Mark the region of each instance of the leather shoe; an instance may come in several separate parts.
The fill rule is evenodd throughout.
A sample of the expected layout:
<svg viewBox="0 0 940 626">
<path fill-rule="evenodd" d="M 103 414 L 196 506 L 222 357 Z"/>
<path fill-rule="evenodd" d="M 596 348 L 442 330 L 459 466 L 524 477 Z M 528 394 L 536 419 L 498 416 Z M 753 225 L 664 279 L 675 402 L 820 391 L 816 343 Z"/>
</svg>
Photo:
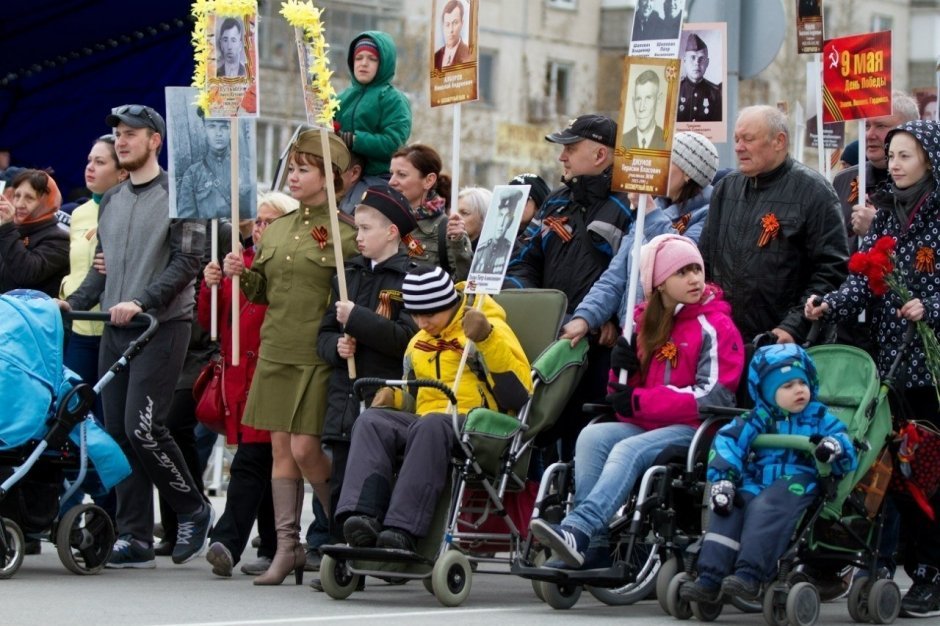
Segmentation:
<svg viewBox="0 0 940 626">
<path fill-rule="evenodd" d="M 306 549 L 306 560 L 304 568 L 305 571 L 315 572 L 319 571 L 322 558 L 317 549 Z"/>
<path fill-rule="evenodd" d="M 413 552 L 417 552 L 417 543 L 415 537 L 409 533 L 403 530 L 395 528 L 385 528 L 378 536 L 376 547 L 391 549 L 403 550 Z"/>
<path fill-rule="evenodd" d="M 372 517 L 364 515 L 353 515 L 346 520 L 343 525 L 343 534 L 348 545 L 352 547 L 372 547 L 376 545 L 377 539 L 381 529 L 381 525 L 378 520 Z"/>
</svg>

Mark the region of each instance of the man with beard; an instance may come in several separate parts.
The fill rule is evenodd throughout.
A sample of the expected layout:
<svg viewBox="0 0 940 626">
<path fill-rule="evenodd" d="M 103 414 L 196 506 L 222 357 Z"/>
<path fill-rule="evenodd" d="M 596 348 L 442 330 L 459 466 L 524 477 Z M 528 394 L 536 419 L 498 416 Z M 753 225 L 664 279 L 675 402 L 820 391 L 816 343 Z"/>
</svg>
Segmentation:
<svg viewBox="0 0 940 626">
<path fill-rule="evenodd" d="M 231 208 L 230 121 L 221 119 L 203 119 L 207 149 L 202 160 L 193 163 L 186 171 L 181 181 L 177 201 L 177 216 L 184 218 L 194 218 L 207 219 L 224 217 L 230 213 Z M 246 171 L 239 178 L 239 192 L 240 206 L 246 207 L 251 205 L 252 186 L 250 177 Z"/>
<path fill-rule="evenodd" d="M 153 109 L 142 105 L 125 105 L 112 109 L 105 122 L 113 128 L 119 165 L 129 173 L 129 179 L 106 192 L 99 205 L 98 251 L 103 257 L 103 267 L 89 273 L 79 288 L 62 305 L 63 309 L 88 310 L 97 303 L 111 315 L 111 324 L 105 326 L 100 348 L 99 369 L 101 373 L 119 358 L 141 330 L 127 327 L 136 314 L 146 311 L 155 316 L 161 324 L 147 346 L 103 389 L 102 402 L 106 429 L 121 446 L 130 463 L 132 474 L 117 486 L 116 526 L 118 537 L 106 566 L 113 568 L 155 568 L 153 545 L 153 489 L 154 485 L 178 515 L 178 533 L 172 557 L 175 563 L 185 563 L 203 552 L 214 515 L 189 472 L 178 447 L 165 425 L 189 340 L 194 302 L 194 286 L 205 242 L 204 222 L 169 219 L 168 177 L 157 160 L 167 130 L 163 117 Z"/>
</svg>

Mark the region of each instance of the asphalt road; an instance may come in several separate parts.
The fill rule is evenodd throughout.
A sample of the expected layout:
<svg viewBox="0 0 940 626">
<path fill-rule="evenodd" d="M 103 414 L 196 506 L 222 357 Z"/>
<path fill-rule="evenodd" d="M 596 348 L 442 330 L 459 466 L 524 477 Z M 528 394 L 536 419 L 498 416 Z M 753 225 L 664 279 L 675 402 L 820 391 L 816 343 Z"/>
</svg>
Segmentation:
<svg viewBox="0 0 940 626">
<path fill-rule="evenodd" d="M 529 581 L 509 575 L 477 574 L 472 578 L 472 590 L 466 602 L 458 608 L 445 608 L 418 582 L 395 586 L 368 577 L 366 589 L 341 602 L 304 586 L 254 587 L 250 577 L 237 573 L 229 580 L 213 576 L 203 557 L 179 566 L 159 556 L 156 570 L 106 570 L 94 576 L 77 576 L 63 568 L 52 544 L 44 542 L 41 556 L 27 556 L 20 570 L 9 580 L 0 580 L 0 626 L 27 626 L 43 624 L 70 624 L 104 626 L 231 626 L 264 625 L 355 624 L 378 626 L 447 624 L 451 626 L 497 624 L 504 626 L 519 624 L 620 624 L 625 618 L 638 625 L 669 624 L 677 621 L 663 613 L 655 599 L 624 607 L 608 607 L 585 592 L 574 608 L 559 612 L 538 600 Z M 819 623 L 851 624 L 844 599 L 824 604 Z M 731 624 L 763 624 L 762 615 L 744 615 L 729 607 L 718 621 Z M 219 513 L 224 505 L 223 498 L 212 498 Z M 899 581 L 903 594 L 910 582 L 906 578 Z M 313 575 L 307 572 L 305 582 Z"/>
</svg>

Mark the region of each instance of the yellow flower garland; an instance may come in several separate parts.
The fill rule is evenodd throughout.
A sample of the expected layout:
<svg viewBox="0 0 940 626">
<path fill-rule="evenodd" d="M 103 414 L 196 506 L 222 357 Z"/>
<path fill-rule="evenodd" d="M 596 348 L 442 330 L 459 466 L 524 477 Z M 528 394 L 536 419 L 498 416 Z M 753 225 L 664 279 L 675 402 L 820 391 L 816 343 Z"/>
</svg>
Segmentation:
<svg viewBox="0 0 940 626">
<path fill-rule="evenodd" d="M 197 104 L 203 112 L 208 112 L 210 99 L 206 83 L 207 68 L 209 59 L 208 40 L 208 15 L 212 13 L 223 16 L 242 17 L 249 14 L 257 14 L 257 0 L 194 0 L 191 11 L 194 19 L 194 26 L 192 36 L 195 63 L 192 86 L 199 90 Z"/>
<path fill-rule="evenodd" d="M 297 0 L 287 0 L 282 3 L 280 12 L 291 26 L 302 29 L 306 43 L 311 46 L 314 58 L 309 71 L 312 83 L 323 103 L 323 107 L 317 119 L 317 123 L 332 130 L 333 117 L 340 106 L 330 80 L 333 74 L 329 67 L 329 61 L 327 55 L 328 44 L 325 39 L 323 24 L 320 18 L 323 10 L 313 6 L 312 0 L 304 2 Z"/>
</svg>

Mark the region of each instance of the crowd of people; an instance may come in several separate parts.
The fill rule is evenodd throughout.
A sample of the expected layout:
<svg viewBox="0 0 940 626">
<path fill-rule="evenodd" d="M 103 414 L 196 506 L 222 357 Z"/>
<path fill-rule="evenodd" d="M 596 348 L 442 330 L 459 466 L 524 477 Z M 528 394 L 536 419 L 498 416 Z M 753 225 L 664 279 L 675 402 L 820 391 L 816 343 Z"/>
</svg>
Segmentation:
<svg viewBox="0 0 940 626">
<path fill-rule="evenodd" d="M 480 405 L 516 411 L 530 394 L 529 363 L 493 299 L 471 307 L 464 286 L 492 194 L 488 189 L 468 186 L 452 199 L 450 178 L 433 146 L 411 142 L 411 105 L 394 86 L 396 48 L 388 34 L 370 30 L 352 40 L 347 59 L 354 84 L 343 93 L 327 160 L 317 130 L 299 131 L 288 148 L 287 189 L 259 196 L 256 220 L 223 227 L 242 244 L 241 252 L 210 258 L 204 221 L 169 218 L 169 179 L 157 160 L 166 138 L 166 123 L 153 107 L 117 105 L 104 120 L 114 131 L 92 142 L 85 176 L 93 198 L 73 212 L 68 229 L 55 217 L 63 201 L 52 174 L 23 169 L 0 200 L 0 291 L 29 287 L 59 298 L 63 310 L 100 308 L 110 314 L 110 325 L 73 324 L 65 364 L 93 380 L 117 358 L 137 333 L 127 325 L 141 311 L 155 315 L 161 326 L 148 346 L 103 392 L 96 415 L 126 453 L 134 472 L 116 488 L 109 506 L 118 534 L 108 568 L 155 568 L 153 487 L 175 519 L 175 532 L 165 525 L 166 553 L 181 564 L 205 553 L 215 575 L 229 577 L 259 524 L 258 560 L 241 567 L 259 585 L 274 585 L 318 566 L 317 540 L 413 550 L 427 532 L 434 503 L 444 485 L 453 437 L 442 393 L 423 389 L 412 399 L 389 387 L 369 391 L 362 415 L 350 378 L 420 376 L 446 380 L 469 341 L 483 373 L 465 376 L 456 392 L 460 414 Z M 558 556 L 555 567 L 592 567 L 609 555 L 604 528 L 643 470 L 663 445 L 690 440 L 702 405 L 756 406 L 754 415 L 801 422 L 834 463 L 854 464 L 854 448 L 815 400 L 815 370 L 797 345 L 807 341 L 812 320 L 823 319 L 834 330 L 822 336 L 868 349 L 885 377 L 907 326 L 921 321 L 940 329 L 940 280 L 935 258 L 940 191 L 940 125 L 919 119 L 916 101 L 895 91 L 892 115 L 866 121 L 866 190 L 858 189 L 857 167 L 840 172 L 832 182 L 792 158 L 788 117 L 773 106 L 742 108 L 733 127 L 736 169 L 719 171 L 717 148 L 701 134 L 683 131 L 674 137 L 668 190 L 647 202 L 610 189 L 618 123 L 603 114 L 583 114 L 544 139 L 559 146 L 562 183 L 553 189 L 535 173 L 507 173 L 509 183 L 531 185 L 525 215 L 516 235 L 503 288 L 553 288 L 568 296 L 562 339 L 589 342 L 588 368 L 556 426 L 538 437 L 538 463 L 577 459 L 575 507 L 558 526 L 537 519 L 530 530 Z M 713 513 L 721 519 L 705 539 L 698 579 L 683 588 L 683 598 L 709 600 L 719 591 L 750 597 L 772 577 L 779 546 L 740 540 L 770 518 L 781 537 L 795 524 L 793 513 L 808 503 L 787 501 L 785 480 L 812 484 L 814 474 L 748 481 L 741 451 L 761 423 L 739 418 L 719 436 L 711 469 Z M 186 381 L 187 358 L 208 359 L 196 337 L 210 323 L 210 289 L 217 286 L 226 403 L 225 442 L 236 446 L 226 507 L 219 519 L 203 494 L 193 403 L 173 400 L 193 386 Z M 899 498 L 895 508 L 906 543 L 900 559 L 913 581 L 901 608 L 909 616 L 940 615 L 940 524 Z M 869 249 L 885 235 L 897 239 L 896 259 L 912 297 L 873 291 L 862 276 L 848 273 L 849 251 Z M 898 394 L 923 419 L 940 425 L 940 407 L 923 346 L 916 341 L 902 362 Z M 312 487 L 318 528 L 303 546 L 300 523 L 306 483 Z M 637 309 L 627 310 L 634 238 L 643 239 Z M 589 426 L 580 407 L 590 402 L 611 403 L 617 421 Z M 756 360 L 769 363 L 748 385 L 741 382 L 756 344 L 774 344 Z M 233 365 L 231 301 L 239 303 L 239 365 Z M 339 232 L 331 230 L 328 179 L 340 195 Z M 882 557 L 893 572 L 896 542 L 885 541 Z M 634 231 L 637 207 L 646 209 L 644 232 Z M 627 315 L 636 320 L 634 337 L 621 336 Z M 346 267 L 337 267 L 333 248 L 341 248 Z"/>
</svg>

